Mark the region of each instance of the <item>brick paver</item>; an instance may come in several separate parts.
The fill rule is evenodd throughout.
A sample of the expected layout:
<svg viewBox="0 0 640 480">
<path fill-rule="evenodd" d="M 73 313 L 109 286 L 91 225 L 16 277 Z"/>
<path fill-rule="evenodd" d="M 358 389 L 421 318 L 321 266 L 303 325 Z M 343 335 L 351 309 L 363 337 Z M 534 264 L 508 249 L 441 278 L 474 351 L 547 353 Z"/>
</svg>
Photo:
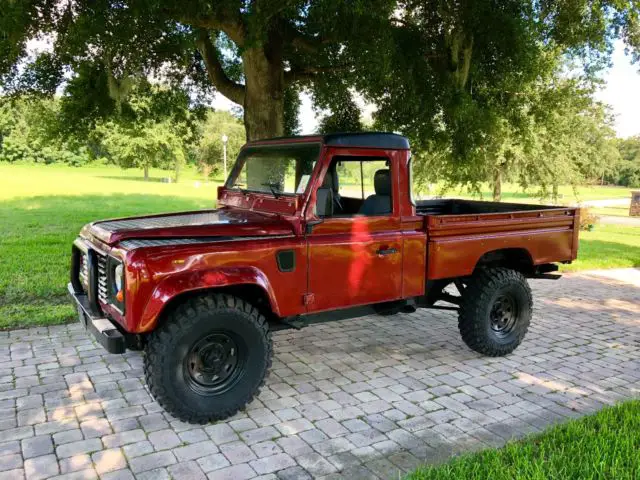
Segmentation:
<svg viewBox="0 0 640 480">
<path fill-rule="evenodd" d="M 111 479 L 224 478 L 394 478 L 424 462 L 440 462 L 460 452 L 502 445 L 506 441 L 626 399 L 640 397 L 640 283 L 637 269 L 568 275 L 558 281 L 532 281 L 535 298 L 534 320 L 523 344 L 507 358 L 486 358 L 471 351 L 461 342 L 454 312 L 425 310 L 391 317 L 371 316 L 274 333 L 275 353 L 272 372 L 260 395 L 247 410 L 226 421 L 204 427 L 182 423 L 165 413 L 150 397 L 143 382 L 141 354 L 108 355 L 77 324 L 0 332 L 0 478 L 47 478 L 58 475 Z"/>
</svg>

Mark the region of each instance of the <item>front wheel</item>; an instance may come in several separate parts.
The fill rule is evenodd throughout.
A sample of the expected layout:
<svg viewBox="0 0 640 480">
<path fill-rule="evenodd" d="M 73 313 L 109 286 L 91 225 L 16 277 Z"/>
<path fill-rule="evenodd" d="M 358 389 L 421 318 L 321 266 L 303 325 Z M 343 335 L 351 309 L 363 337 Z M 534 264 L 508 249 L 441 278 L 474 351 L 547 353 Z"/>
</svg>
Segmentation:
<svg viewBox="0 0 640 480">
<path fill-rule="evenodd" d="M 532 293 L 525 277 L 519 272 L 504 268 L 486 268 L 478 271 L 472 276 L 462 294 L 459 316 L 459 328 L 463 340 L 472 349 L 487 356 L 501 356 L 511 353 L 522 341 L 527 331 L 532 315 Z"/>
<path fill-rule="evenodd" d="M 215 294 L 190 298 L 176 308 L 159 328 L 151 334 L 145 347 L 144 368 L 147 383 L 151 392 L 158 402 L 172 415 L 185 422 L 202 424 L 230 417 L 252 400 L 263 383 L 271 364 L 272 344 L 266 320 L 252 305 L 241 299 L 228 295 Z"/>
</svg>

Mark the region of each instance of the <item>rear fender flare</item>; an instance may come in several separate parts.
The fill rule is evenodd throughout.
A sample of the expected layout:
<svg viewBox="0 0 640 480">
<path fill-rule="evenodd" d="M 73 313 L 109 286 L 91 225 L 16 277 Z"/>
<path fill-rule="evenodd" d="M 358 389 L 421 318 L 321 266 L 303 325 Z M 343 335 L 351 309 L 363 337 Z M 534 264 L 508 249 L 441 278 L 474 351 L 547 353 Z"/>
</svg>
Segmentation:
<svg viewBox="0 0 640 480">
<path fill-rule="evenodd" d="M 138 333 L 148 332 L 154 329 L 163 310 L 173 299 L 185 293 L 210 290 L 217 288 L 239 285 L 255 285 L 263 289 L 268 299 L 273 313 L 279 317 L 279 310 L 274 292 L 268 279 L 262 271 L 254 267 L 234 267 L 232 268 L 221 268 L 183 272 L 171 275 L 160 282 L 154 290 L 144 309 L 138 328 Z"/>
</svg>

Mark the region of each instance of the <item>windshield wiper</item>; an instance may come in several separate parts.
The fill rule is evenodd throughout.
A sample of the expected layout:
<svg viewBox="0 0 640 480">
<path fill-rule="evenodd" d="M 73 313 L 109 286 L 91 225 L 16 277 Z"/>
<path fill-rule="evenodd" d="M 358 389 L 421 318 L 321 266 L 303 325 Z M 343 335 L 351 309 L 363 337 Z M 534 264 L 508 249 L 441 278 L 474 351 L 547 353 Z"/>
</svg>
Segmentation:
<svg viewBox="0 0 640 480">
<path fill-rule="evenodd" d="M 261 185 L 269 187 L 271 192 L 274 196 L 276 199 L 280 198 L 280 192 L 275 188 L 279 187 L 279 184 L 277 183 L 264 183 Z"/>
<path fill-rule="evenodd" d="M 238 187 L 238 188 L 242 193 L 246 193 L 247 191 L 246 189 L 240 188 L 239 187 L 247 186 L 245 184 L 240 182 L 237 182 L 232 185 L 232 188 Z"/>
</svg>

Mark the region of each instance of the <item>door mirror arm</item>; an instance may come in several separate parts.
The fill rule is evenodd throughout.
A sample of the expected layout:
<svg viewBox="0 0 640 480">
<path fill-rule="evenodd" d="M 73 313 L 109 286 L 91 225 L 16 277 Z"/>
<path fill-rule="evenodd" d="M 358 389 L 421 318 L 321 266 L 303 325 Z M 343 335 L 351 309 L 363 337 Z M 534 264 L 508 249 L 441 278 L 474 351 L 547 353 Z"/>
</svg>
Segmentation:
<svg viewBox="0 0 640 480">
<path fill-rule="evenodd" d="M 306 222 L 305 229 L 305 233 L 307 234 L 311 234 L 314 226 L 323 223 L 323 219 L 317 219 L 313 220 L 310 220 Z"/>
</svg>

